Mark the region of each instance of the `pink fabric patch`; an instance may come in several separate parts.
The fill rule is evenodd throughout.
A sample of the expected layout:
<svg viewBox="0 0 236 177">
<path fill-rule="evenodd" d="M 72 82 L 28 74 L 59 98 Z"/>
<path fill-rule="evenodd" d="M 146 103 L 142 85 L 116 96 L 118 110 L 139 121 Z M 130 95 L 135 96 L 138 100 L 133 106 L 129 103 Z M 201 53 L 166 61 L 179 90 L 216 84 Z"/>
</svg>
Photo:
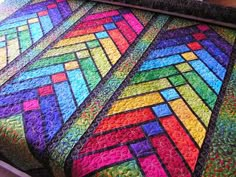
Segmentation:
<svg viewBox="0 0 236 177">
<path fill-rule="evenodd" d="M 92 20 L 99 19 L 107 17 L 116 16 L 114 15 L 119 15 L 119 12 L 117 10 L 113 10 L 113 11 L 106 12 L 94 14 L 92 15 L 90 15 L 83 20 L 83 21 L 87 21 Z"/>
<path fill-rule="evenodd" d="M 35 110 L 40 108 L 38 100 L 28 100 L 30 101 L 25 101 L 23 104 L 24 111 L 26 111 Z"/>
<path fill-rule="evenodd" d="M 102 24 L 110 23 L 112 22 L 112 18 L 110 17 L 106 18 L 100 19 L 95 21 L 97 22 L 91 21 L 87 21 L 80 23 L 73 28 L 73 30 L 76 30 L 84 28 L 86 29 L 90 27 L 95 27 L 99 25 L 104 25 Z"/>
<path fill-rule="evenodd" d="M 185 177 L 190 177 L 192 176 L 190 171 L 187 168 L 182 159 L 176 150 L 177 150 L 176 147 L 174 147 L 168 138 L 164 135 L 160 135 L 158 136 L 152 137 L 151 140 L 153 146 L 156 150 L 157 154 L 159 155 L 161 159 L 163 164 L 165 165 L 171 176 L 176 177 L 182 176 Z"/>
<path fill-rule="evenodd" d="M 199 25 L 197 26 L 199 30 L 204 31 L 210 30 L 208 29 L 210 28 L 206 25 Z"/>
<path fill-rule="evenodd" d="M 73 177 L 84 176 L 88 174 L 105 166 L 113 164 L 119 162 L 124 161 L 128 159 L 132 158 L 132 156 L 127 146 L 123 146 L 116 148 L 99 153 L 94 154 L 87 156 L 84 157 L 74 161 L 73 163 L 72 176 Z"/>
<path fill-rule="evenodd" d="M 141 166 L 144 172 L 146 177 L 167 177 L 167 176 L 164 170 L 161 165 L 161 164 L 155 155 L 151 155 L 143 158 L 140 158 L 138 159 Z"/>
<path fill-rule="evenodd" d="M 55 4 L 51 4 L 47 6 L 49 10 L 50 9 L 55 8 L 58 6 Z"/>
<path fill-rule="evenodd" d="M 137 34 L 140 34 L 143 29 L 143 27 L 140 23 L 134 16 L 134 15 L 130 13 L 128 14 L 123 15 L 126 20 L 129 24 L 134 30 Z"/>
<path fill-rule="evenodd" d="M 136 39 L 137 35 L 130 27 L 127 23 L 127 22 L 123 20 L 121 21 L 116 22 L 116 26 L 117 25 L 119 29 L 129 42 L 131 43 Z"/>
</svg>

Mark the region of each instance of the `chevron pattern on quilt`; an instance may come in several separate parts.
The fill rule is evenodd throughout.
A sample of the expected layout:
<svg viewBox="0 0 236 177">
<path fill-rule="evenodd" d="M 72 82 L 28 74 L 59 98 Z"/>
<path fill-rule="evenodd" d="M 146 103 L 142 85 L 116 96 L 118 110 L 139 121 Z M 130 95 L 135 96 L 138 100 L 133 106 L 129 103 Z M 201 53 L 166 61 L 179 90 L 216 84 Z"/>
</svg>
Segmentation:
<svg viewBox="0 0 236 177">
<path fill-rule="evenodd" d="M 161 33 L 141 65 L 130 80 L 128 84 L 122 90 L 117 99 L 112 102 L 107 114 L 98 125 L 93 134 L 76 155 L 76 146 L 73 153 L 72 176 L 118 176 L 145 176 L 149 177 L 158 176 L 192 176 L 196 168 L 197 161 L 206 135 L 215 106 L 225 78 L 230 57 L 232 50 L 232 46 L 211 28 L 209 26 L 201 24 L 187 27 L 172 29 L 165 32 Z"/>
<path fill-rule="evenodd" d="M 78 23 L 57 43 L 38 60 L 28 66 L 26 71 L 20 73 L 7 84 L 2 87 L 0 95 L 0 119 L 10 119 L 16 115 L 21 114 L 23 118 L 27 142 L 38 152 L 44 152 L 47 142 L 51 140 L 56 133 L 75 111 L 84 101 L 101 80 L 118 61 L 140 34 L 152 16 L 138 18 L 131 10 L 123 9 L 112 9 L 102 12 L 92 13 L 86 16 L 82 21 Z"/>
</svg>

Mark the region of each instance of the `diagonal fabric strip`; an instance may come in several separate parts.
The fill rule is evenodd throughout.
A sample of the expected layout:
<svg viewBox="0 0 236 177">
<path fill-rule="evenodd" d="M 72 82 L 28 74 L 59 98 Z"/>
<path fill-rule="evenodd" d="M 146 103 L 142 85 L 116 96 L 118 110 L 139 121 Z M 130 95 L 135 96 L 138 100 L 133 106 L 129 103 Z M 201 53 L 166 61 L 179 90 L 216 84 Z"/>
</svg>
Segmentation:
<svg viewBox="0 0 236 177">
<path fill-rule="evenodd" d="M 62 173 L 58 171 L 58 167 L 64 166 L 65 161 L 70 152 L 75 145 L 79 140 L 81 136 L 82 136 L 96 116 L 101 111 L 103 107 L 108 101 L 116 90 L 121 84 L 129 73 L 137 63 L 155 38 L 167 21 L 169 17 L 160 15 L 155 17 L 152 23 L 147 31 L 143 35 L 131 51 L 127 55 L 122 63 L 118 67 L 112 75 L 104 84 L 101 89 L 101 92 L 95 97 L 91 101 L 86 107 L 76 118 L 73 122 L 74 122 L 70 129 L 66 130 L 65 131 L 60 139 L 49 147 L 50 159 L 51 165 L 56 176 Z M 61 150 L 63 150 L 63 155 L 61 154 Z M 107 94 L 102 94 L 105 92 Z"/>
</svg>

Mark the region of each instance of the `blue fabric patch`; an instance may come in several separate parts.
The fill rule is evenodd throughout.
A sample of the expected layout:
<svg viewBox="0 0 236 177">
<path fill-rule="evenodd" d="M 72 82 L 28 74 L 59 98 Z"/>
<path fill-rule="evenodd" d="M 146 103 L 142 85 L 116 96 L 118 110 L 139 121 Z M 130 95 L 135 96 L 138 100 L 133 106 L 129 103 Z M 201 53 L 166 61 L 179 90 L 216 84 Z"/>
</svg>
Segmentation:
<svg viewBox="0 0 236 177">
<path fill-rule="evenodd" d="M 60 107 L 61 112 L 63 117 L 64 122 L 66 122 L 69 118 L 74 112 L 76 110 L 76 106 L 71 92 L 70 89 L 68 82 L 62 82 L 54 85 L 54 87 L 58 100 Z"/>
<path fill-rule="evenodd" d="M 31 23 L 33 24 L 29 24 L 29 27 L 31 34 L 33 42 L 37 42 L 42 36 L 43 38 L 43 33 L 41 28 L 40 23 Z"/>
<path fill-rule="evenodd" d="M 153 69 L 155 69 L 171 65 L 180 63 L 184 61 L 184 59 L 179 55 L 174 55 L 166 57 L 162 58 L 158 58 L 153 60 L 148 60 L 145 62 L 143 64 L 140 68 L 139 70 L 142 71 Z"/>
<path fill-rule="evenodd" d="M 81 71 L 79 70 L 81 69 L 75 69 L 77 70 L 67 71 L 67 74 L 70 81 L 71 87 L 73 92 L 78 105 L 80 105 L 85 99 L 89 94 L 89 92 L 87 88 L 86 84 Z"/>
<path fill-rule="evenodd" d="M 226 69 L 206 51 L 204 50 L 197 50 L 199 51 L 195 51 L 195 54 L 211 69 L 212 69 L 213 72 L 219 77 L 220 77 L 221 80 L 223 80 L 226 73 Z"/>
<path fill-rule="evenodd" d="M 183 44 L 184 45 L 174 46 L 168 47 L 163 49 L 159 49 L 151 51 L 150 54 L 149 54 L 147 59 L 150 60 L 151 60 L 167 56 L 179 54 L 190 51 L 190 50 L 187 46 Z"/>
<path fill-rule="evenodd" d="M 116 29 L 116 27 L 114 23 L 107 23 L 109 24 L 105 24 L 104 26 L 106 30 L 109 30 Z"/>
<path fill-rule="evenodd" d="M 2 89 L 0 93 L 0 95 L 10 94 L 21 91 L 27 89 L 31 89 L 39 87 L 50 84 L 51 82 L 51 80 L 49 76 L 45 76 L 47 77 L 42 77 L 34 79 L 26 80 L 26 81 L 13 84 L 8 84 L 4 87 Z"/>
<path fill-rule="evenodd" d="M 97 38 L 99 38 L 100 39 L 109 37 L 107 33 L 108 32 L 100 32 L 95 34 Z"/>
<path fill-rule="evenodd" d="M 116 15 L 118 16 L 113 16 L 112 18 L 114 22 L 117 22 L 123 20 L 123 17 L 120 15 Z"/>
<path fill-rule="evenodd" d="M 41 97 L 40 100 L 40 105 L 42 113 L 44 117 L 44 120 L 47 125 L 46 127 L 45 125 L 45 129 L 48 136 L 47 135 L 48 140 L 51 140 L 56 133 L 60 129 L 62 125 L 60 112 L 58 107 L 57 105 L 57 101 L 55 96 L 49 95 L 51 96 Z M 51 111 L 52 110 L 54 111 Z"/>
<path fill-rule="evenodd" d="M 194 60 L 196 61 L 191 61 L 190 63 L 191 65 L 203 79 L 204 80 L 208 83 L 213 90 L 218 94 L 220 91 L 222 85 L 222 81 L 215 76 L 208 68 L 208 67 L 199 60 Z"/>
<path fill-rule="evenodd" d="M 189 43 L 194 41 L 194 38 L 190 35 L 186 35 L 188 36 L 173 38 L 175 39 L 165 39 L 158 41 L 158 45 L 157 43 L 156 48 L 162 48 L 174 46 L 183 44 L 184 43 Z"/>
<path fill-rule="evenodd" d="M 5 42 L 0 42 L 0 48 L 5 47 L 6 46 L 6 42 L 4 41 Z"/>
<path fill-rule="evenodd" d="M 172 89 L 169 89 L 161 91 L 162 96 L 168 101 L 173 100 L 177 98 L 179 98 L 179 94 L 177 93 L 175 89 L 171 88 Z"/>
<path fill-rule="evenodd" d="M 158 105 L 153 107 L 152 108 L 155 113 L 157 117 L 162 117 L 167 116 L 172 114 L 172 113 L 167 104 L 160 104 L 162 105 Z"/>
<path fill-rule="evenodd" d="M 163 132 L 163 130 L 158 122 L 152 122 L 142 125 L 142 127 L 147 135 L 150 136 L 159 134 Z"/>
</svg>

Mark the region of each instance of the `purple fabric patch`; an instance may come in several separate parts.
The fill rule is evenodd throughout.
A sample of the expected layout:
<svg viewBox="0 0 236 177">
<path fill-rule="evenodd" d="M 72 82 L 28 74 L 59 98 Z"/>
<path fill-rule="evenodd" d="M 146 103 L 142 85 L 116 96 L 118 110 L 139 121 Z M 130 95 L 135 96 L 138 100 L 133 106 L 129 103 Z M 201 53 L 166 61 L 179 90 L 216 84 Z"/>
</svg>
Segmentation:
<svg viewBox="0 0 236 177">
<path fill-rule="evenodd" d="M 151 154 L 153 153 L 150 145 L 147 140 L 146 140 L 133 144 L 130 145 L 134 152 L 137 157 L 138 157 Z"/>
</svg>

